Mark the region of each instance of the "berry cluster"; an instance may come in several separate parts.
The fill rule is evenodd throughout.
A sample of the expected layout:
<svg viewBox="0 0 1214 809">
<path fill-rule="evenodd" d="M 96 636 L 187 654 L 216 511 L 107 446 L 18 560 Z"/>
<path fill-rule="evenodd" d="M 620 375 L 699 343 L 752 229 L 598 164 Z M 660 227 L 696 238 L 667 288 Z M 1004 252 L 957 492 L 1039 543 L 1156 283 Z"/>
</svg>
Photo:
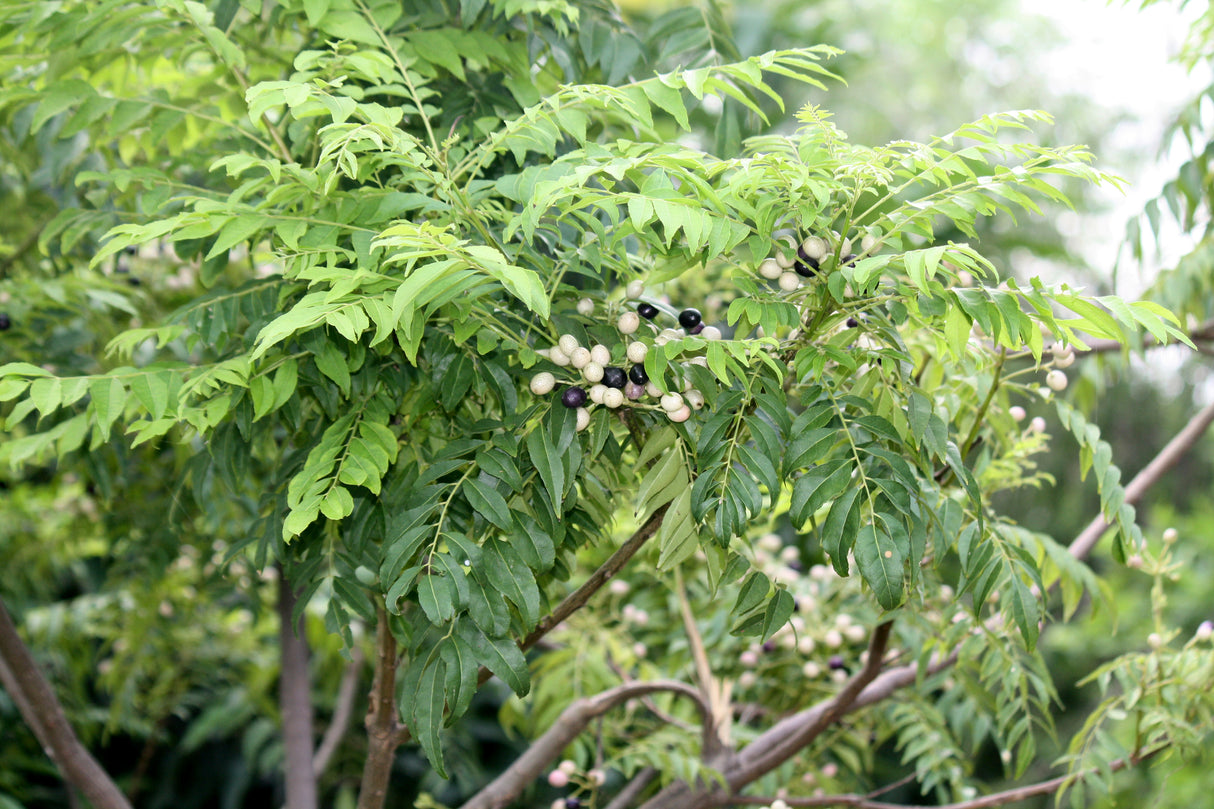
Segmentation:
<svg viewBox="0 0 1214 809">
<path fill-rule="evenodd" d="M 798 243 L 791 237 L 786 237 L 785 243 L 790 248 L 795 247 L 795 257 L 778 250 L 774 257 L 764 259 L 759 265 L 758 272 L 763 278 L 776 281 L 781 290 L 792 293 L 802 285 L 802 278 L 807 279 L 820 275 L 822 269 L 835 253 L 830 241 L 819 236 L 811 236 Z M 870 234 L 862 237 L 860 254 L 853 253 L 851 240 L 832 233 L 833 242 L 839 245 L 838 255 L 840 265 L 851 265 L 862 256 L 872 253 L 878 245 L 877 239 Z"/>
<path fill-rule="evenodd" d="M 652 302 L 640 301 L 634 308 L 619 315 L 616 326 L 623 338 L 615 353 L 605 345 L 582 346 L 574 335 L 561 334 L 556 345 L 536 352 L 559 368 L 572 368 L 581 378 L 559 379 L 556 373 L 542 370 L 530 379 L 530 390 L 537 395 L 545 395 L 553 391 L 559 383 L 567 384 L 561 393 L 561 404 L 577 411 L 577 430 L 583 430 L 589 424 L 590 414 L 587 403 L 616 409 L 631 401 L 631 406 L 659 410 L 674 422 L 688 421 L 692 411 L 704 407 L 705 396 L 688 385 L 682 393 L 672 391 L 664 394 L 650 379 L 643 364 L 651 345 L 638 335 L 644 321 L 651 323 L 662 313 Z M 700 310 L 688 307 L 677 314 L 680 329 L 651 327 L 652 345 L 661 345 L 689 334 L 708 340 L 721 339 L 722 333 L 718 328 L 704 324 Z M 627 298 L 635 300 L 645 291 L 642 281 L 633 281 L 626 287 Z M 584 298 L 577 304 L 577 311 L 584 316 L 592 315 L 595 307 L 592 299 Z M 658 400 L 657 404 L 641 405 L 645 397 Z"/>
</svg>

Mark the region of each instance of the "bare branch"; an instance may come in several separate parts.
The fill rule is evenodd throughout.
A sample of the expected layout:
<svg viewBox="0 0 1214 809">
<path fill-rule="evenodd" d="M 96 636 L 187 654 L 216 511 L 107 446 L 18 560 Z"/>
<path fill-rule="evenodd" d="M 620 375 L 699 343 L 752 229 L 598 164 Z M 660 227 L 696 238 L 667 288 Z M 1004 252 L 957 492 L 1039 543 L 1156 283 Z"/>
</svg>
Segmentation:
<svg viewBox="0 0 1214 809">
<path fill-rule="evenodd" d="M 647 682 L 627 683 L 610 689 L 592 697 L 580 698 L 567 706 L 553 725 L 541 736 L 503 773 L 464 804 L 462 809 L 501 809 L 510 803 L 560 757 L 564 749 L 596 718 L 629 699 L 659 692 L 673 692 L 687 697 L 693 701 L 704 723 L 712 722 L 712 708 L 695 687 L 671 679 Z"/>
<path fill-rule="evenodd" d="M 657 769 L 653 767 L 645 767 L 605 806 L 605 809 L 627 809 L 640 795 L 657 776 Z"/>
<path fill-rule="evenodd" d="M 50 685 L 39 670 L 28 648 L 22 640 L 2 600 L 0 600 L 0 681 L 11 696 L 48 756 L 54 763 L 69 786 L 80 791 L 98 809 L 131 809 L 131 805 L 115 783 L 79 741 Z"/>
<path fill-rule="evenodd" d="M 388 624 L 386 611 L 382 603 L 377 603 L 376 644 L 376 655 L 369 709 L 365 721 L 368 737 L 368 752 L 363 771 L 357 809 L 381 809 L 385 803 L 392 765 L 396 749 L 408 737 L 398 721 L 394 698 L 396 675 L 398 664 L 396 642 Z"/>
<path fill-rule="evenodd" d="M 1200 410 L 1131 481 L 1125 488 L 1125 504 L 1136 504 L 1149 488 L 1158 482 L 1202 436 L 1214 421 L 1214 403 Z M 1110 524 L 1099 514 L 1070 545 L 1068 549 L 1077 558 L 1083 559 L 1094 547 Z"/>
<path fill-rule="evenodd" d="M 324 771 L 348 729 L 352 715 L 362 671 L 366 661 L 362 649 L 356 646 L 352 649 L 351 659 L 346 666 L 336 695 L 334 711 L 331 720 L 313 759 L 313 769 L 318 776 Z"/>
<path fill-rule="evenodd" d="M 1009 789 L 966 801 L 957 802 L 936 806 L 931 809 L 989 809 L 1043 795 L 1050 795 L 1095 772 L 1095 768 L 1077 776 L 1063 776 L 1034 784 Z M 917 809 L 903 804 L 894 804 L 871 800 L 871 796 L 842 794 L 812 797 L 781 798 L 788 807 L 851 807 L 855 809 Z M 1113 761 L 1108 769 L 1115 772 L 1143 761 L 1160 752 L 1161 748 L 1147 754 Z M 769 805 L 776 798 L 753 796 L 736 796 L 729 801 L 736 805 Z"/>
</svg>

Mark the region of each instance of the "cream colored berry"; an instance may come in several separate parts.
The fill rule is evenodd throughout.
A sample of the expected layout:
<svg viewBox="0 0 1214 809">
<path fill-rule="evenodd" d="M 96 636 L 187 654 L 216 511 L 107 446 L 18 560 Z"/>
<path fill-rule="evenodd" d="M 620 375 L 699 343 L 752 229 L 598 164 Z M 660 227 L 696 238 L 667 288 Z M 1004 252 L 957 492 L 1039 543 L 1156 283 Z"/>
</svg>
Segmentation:
<svg viewBox="0 0 1214 809">
<path fill-rule="evenodd" d="M 634 312 L 625 312 L 618 318 L 617 327 L 620 332 L 624 334 L 632 334 L 638 330 L 640 323 L 640 318 L 638 314 Z"/>
<path fill-rule="evenodd" d="M 626 296 L 630 299 L 636 299 L 641 297 L 644 292 L 644 284 L 640 279 L 629 282 L 626 288 Z"/>
<path fill-rule="evenodd" d="M 677 410 L 667 413 L 670 420 L 677 423 L 685 422 L 690 418 L 691 410 L 688 406 L 684 405 Z"/>
<path fill-rule="evenodd" d="M 563 334 L 558 340 L 558 348 L 567 355 L 572 356 L 573 352 L 578 348 L 579 344 L 578 340 L 572 334 Z"/>
<path fill-rule="evenodd" d="M 583 298 L 578 301 L 576 308 L 579 314 L 585 316 L 589 316 L 593 314 L 595 307 L 593 300 L 589 298 Z"/>
<path fill-rule="evenodd" d="M 629 344 L 627 348 L 626 353 L 628 360 L 634 364 L 638 364 L 643 362 L 647 354 L 648 348 L 646 344 L 638 341 L 636 341 Z"/>
<path fill-rule="evenodd" d="M 611 361 L 611 352 L 605 345 L 597 344 L 590 349 L 590 357 L 591 361 L 603 366 L 609 365 Z"/>
<path fill-rule="evenodd" d="M 668 412 L 673 412 L 678 410 L 684 406 L 683 398 L 679 393 L 671 392 L 661 397 L 660 403 L 662 408 Z"/>
<path fill-rule="evenodd" d="M 588 382 L 597 383 L 602 380 L 604 372 L 604 368 L 601 364 L 591 361 L 582 368 L 582 375 Z"/>
<path fill-rule="evenodd" d="M 1067 388 L 1068 380 L 1066 375 L 1063 371 L 1055 369 L 1050 371 L 1046 377 L 1046 384 L 1054 391 L 1059 392 Z"/>
<path fill-rule="evenodd" d="M 590 422 L 590 412 L 585 408 L 576 408 L 576 430 L 579 431 L 586 429 Z"/>
<path fill-rule="evenodd" d="M 603 394 L 603 404 L 609 408 L 615 409 L 621 406 L 625 400 L 625 394 L 620 389 L 614 388 L 608 388 Z"/>
<path fill-rule="evenodd" d="M 591 353 L 589 349 L 579 346 L 570 353 L 570 363 L 576 369 L 584 369 L 591 361 Z"/>
<path fill-rule="evenodd" d="M 540 372 L 533 376 L 530 382 L 530 390 L 537 395 L 544 395 L 549 393 L 554 389 L 555 383 L 555 379 L 554 375 L 548 372 Z"/>
<path fill-rule="evenodd" d="M 790 272 L 784 272 L 779 276 L 778 283 L 779 287 L 783 290 L 789 292 L 796 290 L 800 285 L 800 280 L 797 274 Z"/>
<path fill-rule="evenodd" d="M 827 252 L 827 244 L 821 237 L 812 236 L 801 242 L 801 250 L 807 256 L 815 260 L 820 260 L 826 256 Z"/>
<path fill-rule="evenodd" d="M 778 279 L 787 267 L 783 267 L 776 259 L 768 258 L 762 261 L 759 266 L 758 271 L 762 277 L 770 280 L 774 280 Z"/>
<path fill-rule="evenodd" d="M 703 408 L 705 404 L 705 398 L 702 392 L 693 389 L 686 392 L 684 395 L 685 403 L 695 410 L 699 410 Z"/>
<path fill-rule="evenodd" d="M 722 333 L 719 328 L 712 326 L 706 326 L 701 332 L 699 336 L 704 339 L 710 341 L 720 340 L 722 337 Z"/>
<path fill-rule="evenodd" d="M 570 358 L 567 353 L 562 350 L 558 347 L 549 348 L 548 359 L 555 364 L 561 367 L 569 366 L 570 362 Z"/>
<path fill-rule="evenodd" d="M 600 384 L 595 384 L 588 390 L 588 396 L 591 401 L 597 404 L 603 404 L 603 394 L 608 390 L 607 386 Z"/>
</svg>

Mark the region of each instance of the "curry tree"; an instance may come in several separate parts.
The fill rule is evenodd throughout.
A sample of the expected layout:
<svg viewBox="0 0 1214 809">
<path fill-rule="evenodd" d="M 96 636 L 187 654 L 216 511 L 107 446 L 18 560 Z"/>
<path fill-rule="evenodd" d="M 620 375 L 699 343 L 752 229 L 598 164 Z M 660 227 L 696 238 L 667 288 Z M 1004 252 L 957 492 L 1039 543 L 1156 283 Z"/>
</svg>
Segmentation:
<svg viewBox="0 0 1214 809">
<path fill-rule="evenodd" d="M 968 756 L 992 740 L 1016 776 L 1034 764 L 1056 690 L 1035 646 L 1048 620 L 1071 618 L 1098 581 L 1081 560 L 1107 526 L 1120 557 L 1141 559 L 1145 541 L 1107 443 L 1059 394 L 1076 351 L 1139 334 L 1188 342 L 1166 309 L 1036 281 L 1017 285 L 974 244 L 936 239 L 943 224 L 974 237 L 980 217 L 1034 215 L 1065 200 L 1059 181 L 1110 182 L 1083 148 L 1035 145 L 1044 112 L 993 113 L 925 143 L 852 144 L 822 105 L 834 51 L 826 45 L 742 57 L 713 7 L 630 26 L 610 5 L 546 0 L 217 2 L 16 3 L 0 13 L 10 56 L 2 100 L 9 148 L 60 150 L 42 177 L 54 216 L 10 263 L 6 342 L 15 354 L 0 370 L 7 436 L 0 457 L 22 475 L 89 458 L 85 474 L 102 475 L 108 459 L 153 454 L 151 481 L 122 466 L 109 489 L 170 491 L 169 521 L 147 535 L 148 553 L 176 559 L 202 525 L 226 537 L 223 562 L 279 575 L 286 800 L 293 808 L 318 805 L 306 644 L 292 629 L 313 609 L 349 655 L 373 661 L 359 806 L 384 805 L 398 747 L 417 744 L 441 779 L 449 775 L 444 739 L 493 676 L 515 692 L 501 718 L 534 742 L 517 761 L 469 797 L 466 807 L 505 806 L 547 778 L 574 802 L 672 807 L 727 805 L 754 783 L 796 796 L 872 769 L 874 743 L 892 742 L 922 789 L 956 801 L 974 797 Z M 1150 652 L 1116 661 L 1093 676 L 1140 686 L 1132 700 L 1115 694 L 1076 739 L 1062 776 L 1030 792 L 1095 782 L 1162 749 L 1195 747 L 1208 712 L 1209 645 L 1157 643 Z M 997 491 L 1040 482 L 1032 458 L 1049 440 L 1022 406 L 1053 401 L 1099 488 L 1102 516 L 1071 548 L 993 509 Z M 51 710 L 56 704 L 6 617 L 3 684 L 71 782 L 107 807 L 125 802 Z M 787 117 L 773 79 L 801 83 L 814 98 Z M 46 343 L 65 312 L 84 339 Z"/>
</svg>

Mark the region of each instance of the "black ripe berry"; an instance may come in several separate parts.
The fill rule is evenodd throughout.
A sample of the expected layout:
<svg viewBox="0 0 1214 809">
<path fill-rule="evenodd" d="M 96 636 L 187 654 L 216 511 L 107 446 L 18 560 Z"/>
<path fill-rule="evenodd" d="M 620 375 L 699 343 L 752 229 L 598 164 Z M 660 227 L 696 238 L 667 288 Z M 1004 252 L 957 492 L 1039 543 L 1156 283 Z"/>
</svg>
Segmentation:
<svg viewBox="0 0 1214 809">
<path fill-rule="evenodd" d="M 859 325 L 859 321 L 853 317 L 849 317 L 846 322 L 846 327 L 850 329 L 851 328 L 855 328 Z"/>
<path fill-rule="evenodd" d="M 696 325 L 688 330 L 688 333 L 692 335 L 698 335 L 704 330 L 705 326 L 703 322 L 701 322 Z"/>
<path fill-rule="evenodd" d="M 850 253 L 842 258 L 841 262 L 847 266 L 854 266 L 858 258 L 858 254 Z"/>
<path fill-rule="evenodd" d="M 638 385 L 645 385 L 650 380 L 643 366 L 644 365 L 637 364 L 632 366 L 628 373 L 628 376 L 631 381 Z"/>
<path fill-rule="evenodd" d="M 10 316 L 6 313 L 0 313 L 0 331 L 5 331 L 11 328 L 12 324 Z"/>
<path fill-rule="evenodd" d="M 603 375 L 601 381 L 606 387 L 621 389 L 625 386 L 627 378 L 626 374 L 621 368 L 613 367 L 606 367 L 603 371 Z"/>
<path fill-rule="evenodd" d="M 698 309 L 689 308 L 681 311 L 678 316 L 678 320 L 681 326 L 686 329 L 692 329 L 701 324 L 702 320 L 702 316 Z"/>
<path fill-rule="evenodd" d="M 582 803 L 579 798 L 574 797 L 566 798 L 564 802 L 565 809 L 581 809 Z"/>
<path fill-rule="evenodd" d="M 844 658 L 840 655 L 834 655 L 829 658 L 828 667 L 832 670 L 836 670 L 843 669 L 845 666 Z"/>
<path fill-rule="evenodd" d="M 769 653 L 774 652 L 778 648 L 776 643 L 772 641 L 767 641 L 762 645 L 762 649 L 765 653 Z"/>
<path fill-rule="evenodd" d="M 795 262 L 793 268 L 796 273 L 804 277 L 812 277 L 818 274 L 820 265 L 818 261 L 810 257 L 807 257 L 800 261 Z"/>
<path fill-rule="evenodd" d="M 578 408 L 585 404 L 587 397 L 587 392 L 580 387 L 573 386 L 566 389 L 563 393 L 561 399 L 563 404 L 569 408 Z"/>
<path fill-rule="evenodd" d="M 640 316 L 650 320 L 654 319 L 658 315 L 659 311 L 657 307 L 652 304 L 646 302 L 642 302 L 637 307 L 636 311 Z"/>
</svg>

